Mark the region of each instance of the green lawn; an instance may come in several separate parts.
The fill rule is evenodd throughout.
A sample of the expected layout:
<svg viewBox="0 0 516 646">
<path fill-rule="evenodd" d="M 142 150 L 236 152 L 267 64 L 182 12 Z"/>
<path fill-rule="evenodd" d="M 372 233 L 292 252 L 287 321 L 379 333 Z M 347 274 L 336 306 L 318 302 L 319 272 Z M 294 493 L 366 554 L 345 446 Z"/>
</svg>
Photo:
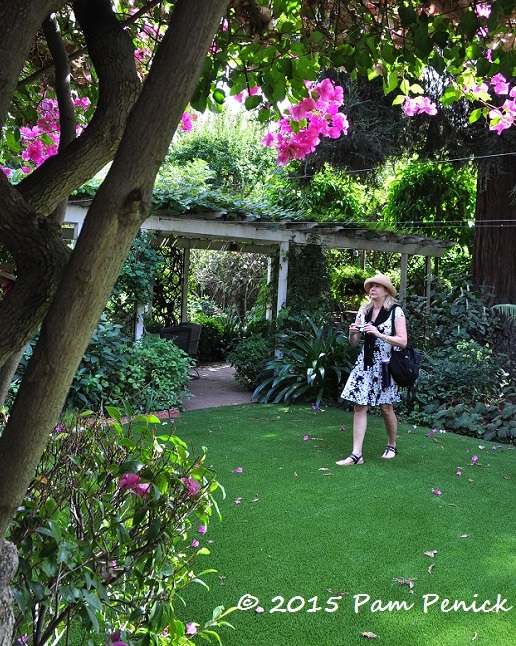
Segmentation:
<svg viewBox="0 0 516 646">
<path fill-rule="evenodd" d="M 513 448 L 438 431 L 427 437 L 428 429 L 400 424 L 397 458 L 388 461 L 380 458 L 387 440 L 381 419 L 371 416 L 364 448 L 364 466 L 337 467 L 334 461 L 350 453 L 352 416 L 336 409 L 314 411 L 308 406 L 287 408 L 273 405 L 249 405 L 186 412 L 176 422 L 178 434 L 198 452 L 207 446 L 209 465 L 213 465 L 227 495 L 220 503 L 222 523 L 215 517 L 205 534 L 197 537 L 212 553 L 198 558 L 196 567 L 214 567 L 218 573 L 203 576 L 211 590 L 193 584 L 185 591 L 186 609 L 178 601 L 175 611 L 186 621 L 206 622 L 215 606 L 235 607 L 244 595 L 252 595 L 264 612 L 237 610 L 227 617 L 236 630 L 220 629 L 224 646 L 339 646 L 365 643 L 363 633 L 376 633 L 380 644 L 396 646 L 453 646 L 472 643 L 493 646 L 510 644 L 516 633 L 516 452 Z"/>
</svg>

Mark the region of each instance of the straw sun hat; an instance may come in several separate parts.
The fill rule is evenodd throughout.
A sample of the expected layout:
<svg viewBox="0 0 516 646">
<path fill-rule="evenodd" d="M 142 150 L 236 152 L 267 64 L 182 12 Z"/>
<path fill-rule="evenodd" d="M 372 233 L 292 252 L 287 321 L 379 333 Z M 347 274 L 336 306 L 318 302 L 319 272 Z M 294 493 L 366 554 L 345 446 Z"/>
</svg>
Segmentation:
<svg viewBox="0 0 516 646">
<path fill-rule="evenodd" d="M 386 288 L 394 298 L 396 295 L 396 290 L 388 276 L 382 274 L 378 274 L 374 276 L 366 279 L 364 283 L 364 289 L 368 295 L 371 284 L 375 283 L 380 285 Z"/>
</svg>

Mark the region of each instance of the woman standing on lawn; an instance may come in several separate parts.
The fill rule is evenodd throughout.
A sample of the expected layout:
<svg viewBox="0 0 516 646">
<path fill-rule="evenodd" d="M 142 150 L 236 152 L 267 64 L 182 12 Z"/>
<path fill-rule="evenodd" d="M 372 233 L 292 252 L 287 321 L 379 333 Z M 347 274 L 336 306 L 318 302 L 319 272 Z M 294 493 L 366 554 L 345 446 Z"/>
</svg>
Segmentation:
<svg viewBox="0 0 516 646">
<path fill-rule="evenodd" d="M 396 453 L 397 420 L 392 405 L 400 401 L 398 387 L 390 377 L 388 366 L 392 346 L 404 348 L 407 344 L 407 332 L 404 312 L 395 301 L 396 291 L 389 278 L 381 273 L 365 280 L 364 289 L 370 300 L 359 309 L 356 319 L 349 329 L 349 341 L 351 346 L 357 347 L 363 335 L 364 342 L 361 352 L 352 370 L 340 398 L 354 402 L 353 443 L 352 453 L 346 458 L 337 462 L 338 466 L 363 465 L 362 447 L 367 425 L 367 413 L 369 406 L 380 406 L 388 438 L 388 442 L 382 457 L 388 459 L 395 457 Z M 391 312 L 395 306 L 395 336 L 393 332 Z"/>
</svg>

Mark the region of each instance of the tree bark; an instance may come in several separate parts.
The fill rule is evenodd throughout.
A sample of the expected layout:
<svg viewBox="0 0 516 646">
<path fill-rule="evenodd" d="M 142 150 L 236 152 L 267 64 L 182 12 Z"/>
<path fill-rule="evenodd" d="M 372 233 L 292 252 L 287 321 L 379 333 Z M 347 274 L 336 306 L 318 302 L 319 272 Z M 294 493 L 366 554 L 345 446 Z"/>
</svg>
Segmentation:
<svg viewBox="0 0 516 646">
<path fill-rule="evenodd" d="M 500 303 L 516 303 L 516 162 L 516 154 L 500 156 L 496 165 L 485 172 L 479 172 L 477 187 L 476 218 L 473 263 L 473 281 L 476 287 L 487 287 L 493 294 L 489 304 Z"/>
<path fill-rule="evenodd" d="M 21 385 L 7 424 L 0 439 L 0 536 L 4 535 L 9 521 L 22 501 L 53 426 L 61 410 L 71 382 L 130 247 L 151 207 L 153 183 L 184 109 L 193 93 L 205 56 L 224 11 L 226 0 L 179 0 L 176 4 L 167 33 L 159 47 L 151 71 L 140 96 L 132 111 L 110 171 L 92 203 L 81 234 L 52 301 L 41 330 L 40 338 Z"/>
<path fill-rule="evenodd" d="M 18 560 L 17 551 L 14 545 L 4 540 L 0 540 L 0 646 L 11 646 L 12 642 L 14 625 L 13 602 L 13 597 L 9 585 L 14 576 L 18 566 Z"/>
</svg>

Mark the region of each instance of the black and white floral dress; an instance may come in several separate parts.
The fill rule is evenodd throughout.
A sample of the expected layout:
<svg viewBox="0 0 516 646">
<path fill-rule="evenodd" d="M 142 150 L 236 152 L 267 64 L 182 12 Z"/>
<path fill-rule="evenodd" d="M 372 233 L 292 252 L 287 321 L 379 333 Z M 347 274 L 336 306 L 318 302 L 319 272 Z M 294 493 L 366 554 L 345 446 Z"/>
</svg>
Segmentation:
<svg viewBox="0 0 516 646">
<path fill-rule="evenodd" d="M 373 352 L 373 367 L 364 368 L 364 345 L 346 383 L 341 395 L 342 399 L 361 405 L 377 406 L 381 404 L 393 404 L 400 401 L 399 388 L 391 378 L 391 385 L 387 388 L 382 388 L 381 364 L 383 360 L 390 360 L 392 345 L 376 337 Z M 392 319 L 390 315 L 385 321 L 377 326 L 380 332 L 388 336 L 392 336 Z M 396 306 L 395 315 L 395 320 L 405 316 L 401 307 Z M 365 322 L 365 314 L 361 309 L 357 316 L 359 326 Z"/>
</svg>

